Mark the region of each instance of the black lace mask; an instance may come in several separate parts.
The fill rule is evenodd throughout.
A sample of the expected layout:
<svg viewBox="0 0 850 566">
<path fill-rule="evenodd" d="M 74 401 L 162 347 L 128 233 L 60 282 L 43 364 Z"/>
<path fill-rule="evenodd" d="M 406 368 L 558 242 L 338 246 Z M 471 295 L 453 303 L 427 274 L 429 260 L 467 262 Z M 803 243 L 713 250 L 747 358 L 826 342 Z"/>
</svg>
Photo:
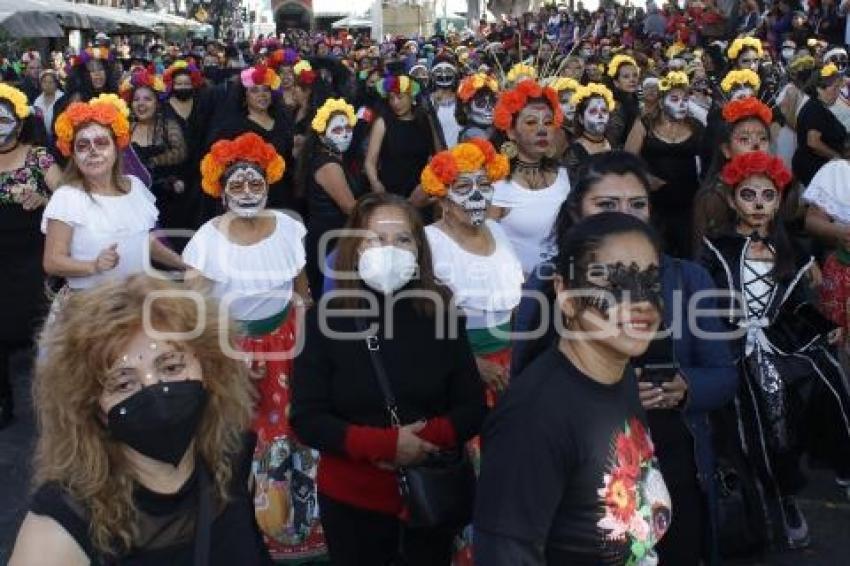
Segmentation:
<svg viewBox="0 0 850 566">
<path fill-rule="evenodd" d="M 592 307 L 602 312 L 606 312 L 613 306 L 610 302 L 612 298 L 618 304 L 627 299 L 633 303 L 646 301 L 661 310 L 663 302 L 659 267 L 653 265 L 643 270 L 634 262 L 627 266 L 621 262 L 614 264 L 592 264 L 588 270 L 588 276 L 581 284 L 588 292 L 579 299 L 585 307 Z M 593 280 L 602 280 L 607 281 L 607 285 L 597 283 Z M 592 290 L 601 290 L 600 294 L 595 294 Z"/>
</svg>

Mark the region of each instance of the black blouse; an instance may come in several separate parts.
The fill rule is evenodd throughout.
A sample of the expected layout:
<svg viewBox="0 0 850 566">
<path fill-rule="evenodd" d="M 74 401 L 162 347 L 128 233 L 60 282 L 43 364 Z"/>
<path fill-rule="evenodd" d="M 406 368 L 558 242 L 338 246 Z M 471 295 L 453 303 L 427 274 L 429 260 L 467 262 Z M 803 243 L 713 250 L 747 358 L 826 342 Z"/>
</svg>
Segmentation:
<svg viewBox="0 0 850 566">
<path fill-rule="evenodd" d="M 815 153 L 808 145 L 808 132 L 813 130 L 821 132 L 821 141 L 832 150 L 843 154 L 847 132 L 841 123 L 829 109 L 817 98 L 810 98 L 801 108 L 797 121 L 797 148 L 792 161 L 793 173 L 803 185 L 808 185 L 815 174 L 829 159 Z"/>
</svg>

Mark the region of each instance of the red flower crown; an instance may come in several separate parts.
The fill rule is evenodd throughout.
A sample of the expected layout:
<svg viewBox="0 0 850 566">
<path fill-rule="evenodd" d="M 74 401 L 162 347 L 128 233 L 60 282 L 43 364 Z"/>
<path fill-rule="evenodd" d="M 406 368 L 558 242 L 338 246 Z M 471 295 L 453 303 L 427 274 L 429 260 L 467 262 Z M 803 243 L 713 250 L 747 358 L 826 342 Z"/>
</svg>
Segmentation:
<svg viewBox="0 0 850 566">
<path fill-rule="evenodd" d="M 755 97 L 750 96 L 740 99 L 731 101 L 724 105 L 722 111 L 722 115 L 725 121 L 730 124 L 734 124 L 744 119 L 751 118 L 756 118 L 760 120 L 767 126 L 771 124 L 773 115 L 770 108 Z"/>
<path fill-rule="evenodd" d="M 515 88 L 504 92 L 500 95 L 494 111 L 494 126 L 501 131 L 507 131 L 512 125 L 514 116 L 520 112 L 532 99 L 545 99 L 553 111 L 554 121 L 557 127 L 561 126 L 563 119 L 563 114 L 561 109 L 557 92 L 550 87 L 542 86 L 534 80 L 526 79 L 517 84 Z"/>
<path fill-rule="evenodd" d="M 790 183 L 792 176 L 780 158 L 761 151 L 755 151 L 737 155 L 723 167 L 720 176 L 721 180 L 730 187 L 734 187 L 750 177 L 757 175 L 762 175 L 769 178 L 780 192 Z"/>
</svg>

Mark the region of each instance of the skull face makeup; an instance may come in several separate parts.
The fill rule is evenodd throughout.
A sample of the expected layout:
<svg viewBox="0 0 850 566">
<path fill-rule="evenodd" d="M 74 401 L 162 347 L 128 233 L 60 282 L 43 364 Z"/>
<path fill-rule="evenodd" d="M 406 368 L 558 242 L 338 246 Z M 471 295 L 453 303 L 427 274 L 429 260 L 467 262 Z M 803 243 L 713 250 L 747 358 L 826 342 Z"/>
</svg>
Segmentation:
<svg viewBox="0 0 850 566">
<path fill-rule="evenodd" d="M 0 146 L 4 146 L 12 142 L 17 133 L 19 121 L 17 117 L 12 110 L 8 108 L 6 104 L 0 104 Z"/>
<path fill-rule="evenodd" d="M 343 153 L 347 151 L 352 143 L 353 133 L 353 128 L 349 125 L 347 117 L 341 114 L 338 114 L 329 119 L 327 128 L 323 137 L 323 141 L 327 147 L 339 152 Z"/>
<path fill-rule="evenodd" d="M 600 136 L 604 134 L 609 120 L 610 114 L 606 101 L 600 97 L 593 97 L 588 101 L 587 106 L 582 116 L 583 126 L 586 133 L 592 136 Z"/>
<path fill-rule="evenodd" d="M 621 262 L 613 264 L 591 264 L 585 286 L 602 291 L 599 295 L 590 294 L 581 298 L 583 304 L 587 307 L 591 307 L 604 313 L 612 307 L 611 300 L 619 304 L 625 300 L 632 303 L 647 302 L 661 310 L 663 303 L 659 268 L 655 265 L 651 265 L 645 269 L 641 269 L 635 261 L 628 266 Z"/>
<path fill-rule="evenodd" d="M 457 72 L 454 66 L 448 63 L 443 62 L 435 65 L 431 72 L 433 83 L 439 88 L 453 88 L 457 77 Z"/>
<path fill-rule="evenodd" d="M 575 106 L 572 105 L 570 101 L 574 93 L 572 90 L 564 90 L 559 93 L 559 98 L 560 104 L 565 120 L 569 123 L 573 122 L 575 115 Z"/>
<path fill-rule="evenodd" d="M 688 95 L 681 89 L 674 89 L 664 95 L 663 102 L 663 108 L 665 113 L 670 120 L 679 121 L 686 119 L 688 108 Z"/>
<path fill-rule="evenodd" d="M 469 112 L 469 119 L 476 125 L 484 127 L 488 127 L 492 125 L 493 121 L 494 110 L 497 99 L 496 95 L 488 89 L 481 89 L 475 95 L 470 103 Z"/>
<path fill-rule="evenodd" d="M 473 226 L 480 226 L 485 222 L 487 209 L 492 201 L 494 190 L 485 172 L 479 171 L 471 173 L 459 173 L 457 180 L 450 186 L 447 196 L 449 200 L 463 209 Z"/>
<path fill-rule="evenodd" d="M 223 193 L 223 197 L 226 208 L 240 218 L 255 218 L 265 206 L 268 194 L 268 187 L 265 177 L 255 166 L 245 163 L 241 163 L 233 166 L 230 171 L 225 172 L 226 182 Z"/>
<path fill-rule="evenodd" d="M 754 90 L 750 87 L 746 85 L 740 85 L 734 88 L 733 88 L 730 94 L 730 100 L 738 100 L 743 98 L 750 97 L 755 95 Z"/>
</svg>

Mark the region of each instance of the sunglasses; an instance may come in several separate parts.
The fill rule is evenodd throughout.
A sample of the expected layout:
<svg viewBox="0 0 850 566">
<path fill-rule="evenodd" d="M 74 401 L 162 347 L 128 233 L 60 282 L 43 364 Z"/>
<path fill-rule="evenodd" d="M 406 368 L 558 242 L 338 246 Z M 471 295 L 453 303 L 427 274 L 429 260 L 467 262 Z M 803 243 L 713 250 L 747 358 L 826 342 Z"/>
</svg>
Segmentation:
<svg viewBox="0 0 850 566">
<path fill-rule="evenodd" d="M 112 139 L 108 136 L 98 136 L 93 138 L 80 138 L 75 141 L 74 148 L 75 153 L 80 154 L 89 153 L 95 150 L 100 151 L 107 151 L 112 145 Z"/>
</svg>

